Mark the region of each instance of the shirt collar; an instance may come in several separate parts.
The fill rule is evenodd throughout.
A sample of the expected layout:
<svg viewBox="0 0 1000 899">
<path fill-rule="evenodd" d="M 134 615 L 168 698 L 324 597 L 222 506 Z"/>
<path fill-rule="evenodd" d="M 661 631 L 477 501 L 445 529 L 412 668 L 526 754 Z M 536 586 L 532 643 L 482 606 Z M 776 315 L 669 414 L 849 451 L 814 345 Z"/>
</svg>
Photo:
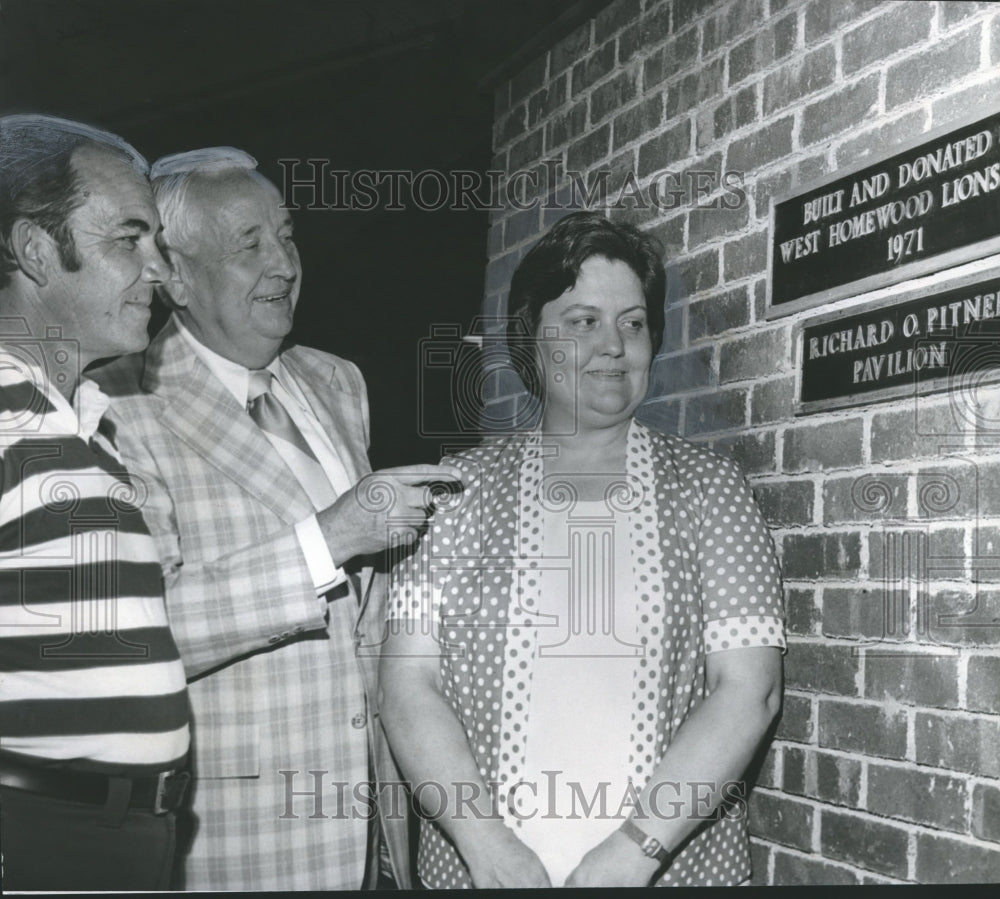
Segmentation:
<svg viewBox="0 0 1000 899">
<path fill-rule="evenodd" d="M 249 385 L 249 369 L 218 354 L 200 342 L 175 315 L 175 320 L 180 334 L 185 339 L 196 354 L 209 368 L 212 373 L 227 389 L 242 407 L 246 405 Z M 281 371 L 280 358 L 276 357 L 266 368 L 279 378 Z"/>
<path fill-rule="evenodd" d="M 90 440 L 97 431 L 101 419 L 110 405 L 110 399 L 92 379 L 82 377 L 74 395 L 73 405 L 77 411 L 80 436 L 85 440 Z"/>
<path fill-rule="evenodd" d="M 110 399 L 92 379 L 83 376 L 68 400 L 50 379 L 44 367 L 20 353 L 10 356 L 1 343 L 0 345 L 0 387 L 22 383 L 35 387 L 44 397 L 47 403 L 45 432 L 52 435 L 76 436 L 88 442 L 94 435 L 101 420 L 110 405 Z M 8 428 L 0 427 L 0 447 L 15 442 L 25 433 L 8 421 Z"/>
</svg>

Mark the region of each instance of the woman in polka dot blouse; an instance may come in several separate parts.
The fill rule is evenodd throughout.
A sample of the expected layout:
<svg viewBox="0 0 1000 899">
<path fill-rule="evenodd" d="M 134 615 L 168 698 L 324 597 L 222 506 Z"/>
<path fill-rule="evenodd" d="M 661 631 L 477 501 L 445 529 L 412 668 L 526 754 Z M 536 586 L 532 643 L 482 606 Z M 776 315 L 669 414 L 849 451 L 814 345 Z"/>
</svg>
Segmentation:
<svg viewBox="0 0 1000 899">
<path fill-rule="evenodd" d="M 770 536 L 741 474 L 733 463 L 676 437 L 650 431 L 632 418 L 647 389 L 650 360 L 662 334 L 665 281 L 660 247 L 650 236 L 592 213 L 573 213 L 556 224 L 523 259 L 511 283 L 509 341 L 512 361 L 541 406 L 541 429 L 494 439 L 444 460 L 463 473 L 464 492 L 441 504 L 416 552 L 397 567 L 382 667 L 383 721 L 397 757 L 424 812 L 417 861 L 420 878 L 427 887 L 607 886 L 741 883 L 750 877 L 744 773 L 781 707 L 783 637 L 781 585 Z"/>
</svg>

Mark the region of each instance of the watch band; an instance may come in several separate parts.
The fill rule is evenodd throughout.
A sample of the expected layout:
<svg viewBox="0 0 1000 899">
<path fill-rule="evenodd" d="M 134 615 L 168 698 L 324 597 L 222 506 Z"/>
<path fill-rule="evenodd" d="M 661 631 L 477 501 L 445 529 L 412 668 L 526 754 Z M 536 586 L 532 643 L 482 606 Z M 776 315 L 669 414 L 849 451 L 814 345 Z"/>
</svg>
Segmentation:
<svg viewBox="0 0 1000 899">
<path fill-rule="evenodd" d="M 622 833 L 639 845 L 640 849 L 646 856 L 654 859 L 663 864 L 667 863 L 672 855 L 653 837 L 647 834 L 630 819 L 626 819 L 620 828 Z"/>
</svg>

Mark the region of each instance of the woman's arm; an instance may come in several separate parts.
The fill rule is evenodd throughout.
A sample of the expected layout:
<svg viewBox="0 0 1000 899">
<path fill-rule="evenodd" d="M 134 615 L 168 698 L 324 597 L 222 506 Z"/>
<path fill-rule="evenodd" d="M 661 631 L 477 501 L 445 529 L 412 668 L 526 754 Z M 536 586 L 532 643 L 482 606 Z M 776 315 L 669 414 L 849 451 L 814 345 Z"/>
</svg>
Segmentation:
<svg viewBox="0 0 1000 899">
<path fill-rule="evenodd" d="M 680 441 L 674 457 L 680 482 L 691 486 L 681 499 L 688 509 L 689 520 L 697 523 L 693 560 L 698 567 L 704 634 L 707 697 L 681 725 L 641 795 L 632 822 L 659 842 L 668 851 L 674 851 L 719 804 L 728 783 L 744 815 L 746 790 L 738 782 L 780 710 L 782 693 L 782 592 L 779 570 L 768 528 L 738 465 Z M 580 885 L 647 883 L 660 865 L 645 856 L 636 843 L 617 831 L 587 855 L 566 883 Z"/>
<path fill-rule="evenodd" d="M 710 816 L 726 796 L 726 785 L 739 781 L 781 708 L 782 686 L 782 658 L 780 648 L 761 647 L 715 652 L 706 656 L 707 697 L 681 726 L 639 798 L 632 820 L 642 831 L 658 840 L 667 851 L 674 851 L 705 818 Z M 660 864 L 642 854 L 641 847 L 618 830 L 588 853 L 567 880 L 567 886 L 647 886 Z M 729 798 L 746 799 L 746 788 L 729 786 Z M 738 808 L 745 815 L 745 802 Z"/>
<path fill-rule="evenodd" d="M 403 774 L 417 790 L 417 798 L 426 797 L 428 806 L 436 806 L 445 798 L 444 808 L 426 808 L 455 843 L 477 888 L 522 887 L 548 887 L 551 882 L 535 853 L 521 842 L 496 811 L 494 800 L 481 776 L 462 727 L 442 692 L 439 655 L 441 648 L 434 635 L 410 632 L 421 629 L 418 620 L 394 620 L 389 621 L 389 637 L 382 650 L 380 670 L 382 721 Z M 420 788 L 421 783 L 438 786 Z"/>
</svg>

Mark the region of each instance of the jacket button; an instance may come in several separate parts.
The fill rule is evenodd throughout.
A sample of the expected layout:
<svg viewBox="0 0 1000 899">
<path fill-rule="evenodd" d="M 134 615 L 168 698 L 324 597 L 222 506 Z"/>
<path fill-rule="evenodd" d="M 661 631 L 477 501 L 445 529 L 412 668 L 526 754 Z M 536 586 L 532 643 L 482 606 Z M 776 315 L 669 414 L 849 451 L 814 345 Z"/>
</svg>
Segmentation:
<svg viewBox="0 0 1000 899">
<path fill-rule="evenodd" d="M 351 721 L 352 726 L 357 729 L 360 729 L 365 727 L 367 720 L 366 713 L 361 712 L 354 715 Z"/>
</svg>

